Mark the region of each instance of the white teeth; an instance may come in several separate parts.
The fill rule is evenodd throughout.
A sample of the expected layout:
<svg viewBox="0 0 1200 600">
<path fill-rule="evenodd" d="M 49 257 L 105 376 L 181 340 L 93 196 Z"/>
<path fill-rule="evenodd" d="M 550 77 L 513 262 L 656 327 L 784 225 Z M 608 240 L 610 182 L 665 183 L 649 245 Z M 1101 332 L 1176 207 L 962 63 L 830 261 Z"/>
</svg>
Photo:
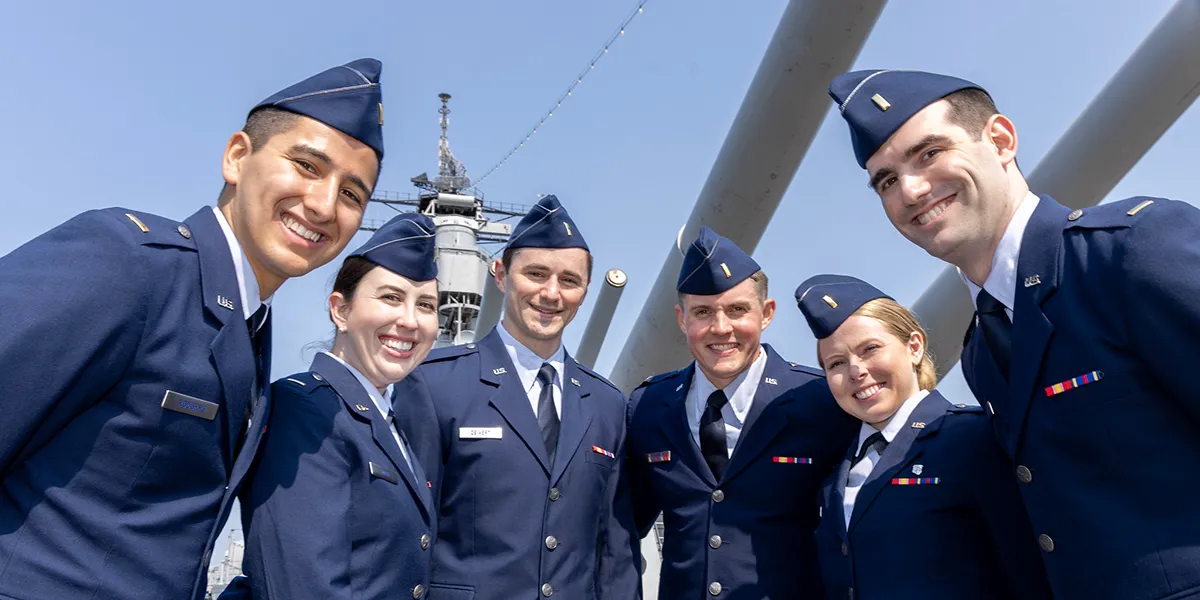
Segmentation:
<svg viewBox="0 0 1200 600">
<path fill-rule="evenodd" d="M 854 393 L 854 398 L 861 400 L 871 396 L 880 390 L 882 386 L 875 384 L 865 389 Z"/>
<path fill-rule="evenodd" d="M 414 343 L 410 341 L 403 341 L 391 339 L 381 340 L 384 345 L 395 350 L 403 352 L 413 349 Z"/>
<path fill-rule="evenodd" d="M 945 211 L 946 207 L 945 202 L 940 202 L 927 212 L 923 213 L 917 217 L 918 221 L 921 225 L 927 224 L 943 212 Z"/>
<path fill-rule="evenodd" d="M 714 344 L 710 345 L 711 348 L 717 351 L 729 350 L 737 347 L 737 343 L 730 343 L 726 344 Z"/>
<path fill-rule="evenodd" d="M 281 219 L 285 226 L 300 236 L 315 243 L 320 242 L 324 237 L 321 233 L 314 232 L 306 228 L 289 215 L 284 214 Z"/>
</svg>

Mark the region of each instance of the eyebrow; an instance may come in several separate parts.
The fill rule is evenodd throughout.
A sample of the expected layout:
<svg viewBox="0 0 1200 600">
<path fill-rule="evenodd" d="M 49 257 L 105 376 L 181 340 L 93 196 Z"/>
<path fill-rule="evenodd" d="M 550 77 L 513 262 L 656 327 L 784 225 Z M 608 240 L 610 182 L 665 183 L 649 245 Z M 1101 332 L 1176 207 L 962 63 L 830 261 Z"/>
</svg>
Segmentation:
<svg viewBox="0 0 1200 600">
<path fill-rule="evenodd" d="M 952 141 L 948 136 L 937 134 L 931 134 L 926 136 L 910 147 L 905 151 L 903 160 L 907 162 L 930 146 L 937 144 L 947 144 Z M 868 183 L 868 187 L 873 190 L 877 188 L 878 184 L 890 176 L 895 174 L 894 170 L 890 168 L 883 168 L 875 173 L 870 179 Z"/>
<path fill-rule="evenodd" d="M 334 162 L 330 156 L 324 152 L 316 148 L 306 144 L 294 144 L 289 150 L 294 153 L 306 154 L 319 161 L 327 168 L 334 167 Z M 368 196 L 370 195 L 370 189 L 361 178 L 352 173 L 347 173 L 346 178 L 350 183 L 359 187 L 361 192 Z"/>
</svg>

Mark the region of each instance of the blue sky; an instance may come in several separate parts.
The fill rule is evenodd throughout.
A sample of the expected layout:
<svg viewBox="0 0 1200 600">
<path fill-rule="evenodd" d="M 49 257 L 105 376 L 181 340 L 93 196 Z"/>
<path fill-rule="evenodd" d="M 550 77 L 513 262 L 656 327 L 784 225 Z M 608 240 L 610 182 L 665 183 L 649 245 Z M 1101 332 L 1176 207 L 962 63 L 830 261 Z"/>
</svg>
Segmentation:
<svg viewBox="0 0 1200 600">
<path fill-rule="evenodd" d="M 587 2 L 514 1 L 368 2 L 254 2 L 46 1 L 9 3 L 0 22 L 0 61 L 8 83 L 0 87 L 0 114 L 5 126 L 0 161 L 9 172 L 0 231 L 0 255 L 83 210 L 118 205 L 182 219 L 215 200 L 221 185 L 219 161 L 225 142 L 255 102 L 316 71 L 366 55 L 382 59 L 388 152 L 378 189 L 409 193 L 409 177 L 436 169 L 438 92 L 452 93 L 451 145 L 472 176 L 483 175 L 538 120 L 634 6 L 634 0 Z M 596 368 L 610 370 L 674 239 L 694 203 L 785 6 L 785 1 L 651 0 L 609 53 L 529 145 L 481 186 L 489 201 L 532 204 L 539 193 L 555 193 L 568 207 L 595 253 L 597 273 L 619 266 L 630 278 Z M 1018 127 L 1022 165 L 1031 168 L 1172 5 L 1170 0 L 1115 1 L 1022 0 L 1003 4 L 926 0 L 887 5 L 855 68 L 910 68 L 954 73 L 986 86 Z M 813 339 L 790 298 L 797 283 L 817 272 L 844 272 L 867 279 L 906 304 L 913 302 L 943 266 L 893 231 L 853 159 L 844 125 L 832 107 L 754 255 L 768 273 L 781 311 L 764 338 L 791 360 L 813 362 Z M 335 264 L 286 284 L 275 298 L 274 376 L 305 370 L 312 355 L 301 347 L 331 336 L 324 306 Z M 1194 105 L 1120 183 L 1109 199 L 1141 194 L 1196 201 L 1192 180 L 1200 112 Z M 573 351 L 591 310 L 586 304 L 565 337 Z M 942 390 L 964 401 L 969 393 L 956 375 Z M 368 214 L 386 218 L 389 210 L 375 206 Z"/>
</svg>

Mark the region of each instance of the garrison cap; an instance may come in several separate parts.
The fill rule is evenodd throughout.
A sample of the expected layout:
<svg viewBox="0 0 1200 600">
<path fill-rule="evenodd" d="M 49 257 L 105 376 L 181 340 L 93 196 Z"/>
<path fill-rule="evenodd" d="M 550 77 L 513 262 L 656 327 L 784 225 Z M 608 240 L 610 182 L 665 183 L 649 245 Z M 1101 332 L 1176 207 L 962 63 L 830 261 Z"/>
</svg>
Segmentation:
<svg viewBox="0 0 1200 600">
<path fill-rule="evenodd" d="M 556 196 L 551 194 L 542 197 L 515 227 L 506 246 L 507 249 L 530 248 L 545 248 L 552 249 L 581 248 L 590 251 L 583 237 L 564 207 L 560 203 Z"/>
<path fill-rule="evenodd" d="M 315 119 L 354 138 L 373 149 L 381 161 L 384 154 L 382 130 L 383 120 L 383 105 L 379 79 L 382 67 L 380 61 L 370 58 L 363 58 L 322 72 L 278 92 L 256 105 L 250 112 L 269 107 L 285 110 Z"/>
<path fill-rule="evenodd" d="M 978 89 L 987 93 L 982 87 L 969 81 L 955 77 L 919 71 L 863 70 L 844 74 L 835 78 L 829 88 L 829 93 L 849 126 L 853 148 L 859 165 L 864 169 L 867 161 L 905 122 L 922 109 L 952 93 L 965 89 Z"/>
<path fill-rule="evenodd" d="M 436 226 L 428 216 L 420 213 L 403 213 L 393 218 L 377 230 L 365 244 L 353 252 L 349 257 L 360 256 L 397 274 L 417 282 L 422 282 L 436 279 L 438 272 L 435 254 L 436 246 L 435 242 Z"/>
<path fill-rule="evenodd" d="M 701 227 L 696 239 L 690 244 L 685 253 L 677 285 L 677 292 L 695 295 L 716 295 L 734 287 L 761 269 L 753 259 L 729 239 L 724 237 L 707 227 Z"/>
<path fill-rule="evenodd" d="M 880 298 L 891 298 L 877 288 L 859 279 L 850 276 L 831 274 L 821 274 L 807 279 L 796 290 L 795 295 L 798 305 L 815 337 L 821 340 L 833 334 L 841 324 L 867 302 Z"/>
</svg>

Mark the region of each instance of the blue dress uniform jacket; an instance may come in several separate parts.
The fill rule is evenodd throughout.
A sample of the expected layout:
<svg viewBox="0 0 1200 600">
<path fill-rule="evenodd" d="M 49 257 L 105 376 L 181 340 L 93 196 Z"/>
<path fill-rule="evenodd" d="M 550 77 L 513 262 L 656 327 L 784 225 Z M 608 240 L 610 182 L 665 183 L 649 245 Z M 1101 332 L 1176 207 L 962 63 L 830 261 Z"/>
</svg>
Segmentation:
<svg viewBox="0 0 1200 600">
<path fill-rule="evenodd" d="M 255 599 L 304 600 L 423 598 L 427 588 L 436 516 L 427 478 L 415 456 L 410 471 L 388 423 L 354 374 L 332 357 L 318 353 L 309 371 L 279 380 L 271 386 L 276 410 L 272 411 L 260 456 L 242 496 L 246 544 L 245 569 Z"/>
<path fill-rule="evenodd" d="M 915 599 L 928 600 L 1035 600 L 1051 596 L 1036 544 L 1006 457 L 990 435 L 990 422 L 979 406 L 952 405 L 935 390 L 922 399 L 882 455 L 858 493 L 847 533 L 844 509 L 845 485 L 858 444 L 852 443 L 841 466 L 822 491 L 824 517 L 816 534 L 827 597 L 831 600 Z"/>
<path fill-rule="evenodd" d="M 202 598 L 209 555 L 258 443 L 261 427 L 254 426 L 242 439 L 255 378 L 255 363 L 232 257 L 213 210 L 205 206 L 182 224 L 152 215 L 114 208 L 83 213 L 0 259 L 0 361 L 6 401 L 0 424 L 0 599 L 44 599 Z M 268 397 L 255 402 L 254 424 L 262 423 L 268 411 Z"/>
<path fill-rule="evenodd" d="M 994 411 L 994 428 L 1006 452 L 1016 463 L 1015 473 L 1057 598 L 1133 600 L 1200 597 L 1200 513 L 1193 500 L 1200 497 L 1200 480 L 1189 468 L 1200 463 L 1200 397 L 1192 381 L 1200 350 L 1200 211 L 1180 201 L 1137 197 L 1074 212 L 1043 195 L 1024 232 L 1017 268 L 1009 386 L 977 331 L 966 343 L 963 366 L 966 379 L 980 402 Z"/>
<path fill-rule="evenodd" d="M 548 466 L 544 444 L 532 406 L 498 333 L 493 331 L 477 343 L 434 350 L 424 364 L 395 388 L 396 410 L 421 461 L 429 471 L 440 511 L 429 595 L 430 600 L 531 600 L 552 595 L 573 600 L 628 600 L 637 597 L 640 584 L 637 546 L 622 468 L 626 424 L 624 396 L 605 379 L 565 356 L 560 438 L 552 471 Z"/>
<path fill-rule="evenodd" d="M 837 408 L 821 372 L 785 361 L 766 344 L 767 362 L 750 410 L 722 481 L 715 480 L 690 432 L 684 402 L 696 370 L 693 364 L 681 370 L 649 378 L 631 396 L 628 457 L 635 518 L 639 531 L 644 537 L 661 511 L 665 527 L 659 599 L 697 600 L 708 597 L 737 600 L 819 598 L 822 590 L 813 534 L 819 519 L 818 502 L 822 482 L 835 470 L 860 423 Z"/>
</svg>

